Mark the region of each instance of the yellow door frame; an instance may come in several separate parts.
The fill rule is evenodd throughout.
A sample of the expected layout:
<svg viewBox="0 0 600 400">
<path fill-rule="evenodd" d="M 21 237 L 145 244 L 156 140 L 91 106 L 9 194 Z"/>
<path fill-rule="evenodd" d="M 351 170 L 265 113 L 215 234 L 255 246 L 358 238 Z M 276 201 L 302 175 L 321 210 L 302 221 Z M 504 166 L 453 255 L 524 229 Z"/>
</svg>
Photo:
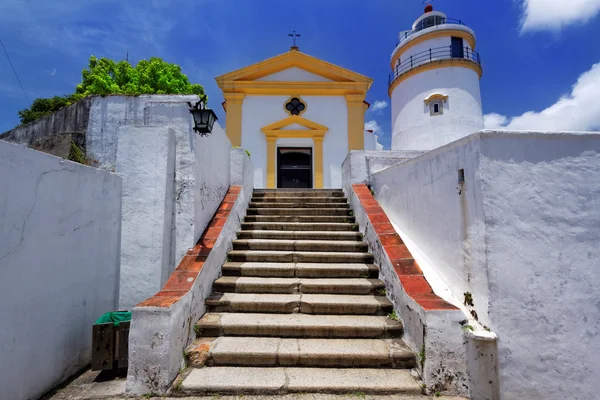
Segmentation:
<svg viewBox="0 0 600 400">
<path fill-rule="evenodd" d="M 265 135 L 267 142 L 267 188 L 276 188 L 276 154 L 277 148 L 276 143 L 277 139 L 290 138 L 306 138 L 313 139 L 314 180 L 314 188 L 323 188 L 323 170 L 324 166 L 323 159 L 323 140 L 325 134 L 330 128 L 298 116 L 291 116 L 266 126 L 261 129 Z M 308 129 L 283 129 L 291 124 L 298 124 Z"/>
</svg>

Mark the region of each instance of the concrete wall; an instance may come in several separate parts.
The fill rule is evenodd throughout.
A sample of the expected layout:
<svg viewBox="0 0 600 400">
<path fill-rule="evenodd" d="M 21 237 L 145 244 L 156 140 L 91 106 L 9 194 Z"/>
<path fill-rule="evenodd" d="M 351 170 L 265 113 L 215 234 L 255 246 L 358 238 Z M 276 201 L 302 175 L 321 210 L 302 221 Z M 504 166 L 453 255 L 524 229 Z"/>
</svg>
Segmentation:
<svg viewBox="0 0 600 400">
<path fill-rule="evenodd" d="M 394 223 L 427 276 L 427 270 L 437 275 L 451 293 L 436 293 L 444 298 L 451 297 L 464 301 L 466 292 L 471 293 L 475 306 L 466 308 L 476 313 L 478 320 L 497 334 L 501 399 L 586 399 L 595 397 L 594 377 L 600 373 L 600 362 L 595 355 L 600 351 L 599 296 L 600 275 L 595 273 L 600 237 L 600 135 L 589 133 L 552 133 L 483 131 L 413 159 L 373 174 L 371 178 L 375 196 Z M 462 186 L 458 181 L 458 169 L 464 169 L 465 181 Z"/>
<path fill-rule="evenodd" d="M 380 279 L 385 282 L 387 296 L 393 303 L 396 311 L 404 327 L 404 339 L 416 354 L 425 354 L 419 369 L 422 379 L 431 394 L 438 391 L 458 395 L 469 395 L 469 386 L 468 367 L 461 322 L 467 319 L 467 314 L 458 309 L 426 310 L 407 293 L 400 280 L 394 266 L 386 252 L 385 247 L 370 220 L 366 211 L 352 186 L 368 182 L 367 169 L 368 158 L 384 161 L 406 162 L 400 157 L 411 157 L 410 153 L 383 151 L 351 151 L 343 164 L 343 187 L 365 240 L 369 245 L 369 251 L 374 255 L 374 263 L 380 267 Z M 439 284 L 436 291 L 430 276 L 425 276 L 439 297 Z M 457 306 L 457 300 L 449 302 Z M 474 400 L 484 399 L 475 397 Z"/>
<path fill-rule="evenodd" d="M 198 96 L 164 95 L 145 95 L 132 97 L 122 96 L 94 97 L 91 101 L 86 145 L 88 157 L 97 160 L 101 168 L 114 171 L 122 175 L 124 180 L 123 237 L 123 251 L 120 308 L 130 309 L 139 302 L 153 295 L 161 288 L 189 248 L 193 247 L 216 209 L 229 185 L 229 140 L 217 123 L 211 136 L 201 137 L 193 131 L 193 123 L 187 102 L 197 102 Z"/>
<path fill-rule="evenodd" d="M 225 132 L 216 122 L 212 134 L 204 137 L 196 134 L 195 139 L 195 170 L 194 201 L 194 244 L 196 243 L 215 213 L 230 185 L 230 160 L 231 144 Z"/>
<path fill-rule="evenodd" d="M 174 187 L 175 136 L 172 130 L 164 127 L 147 127 L 121 126 L 118 139 L 117 169 L 123 178 L 123 190 L 122 211 L 123 221 L 121 247 L 121 267 L 119 308 L 130 309 L 135 305 L 160 290 L 175 266 L 175 254 L 171 254 L 174 210 Z"/>
<path fill-rule="evenodd" d="M 323 166 L 323 182 L 325 188 L 341 188 L 341 165 L 348 150 L 348 115 L 346 99 L 342 96 L 302 96 L 301 98 L 306 104 L 307 108 L 302 117 L 330 128 L 323 139 L 323 151 L 324 155 Z M 283 106 L 290 96 L 246 96 L 243 101 L 242 110 L 242 147 L 250 151 L 255 168 L 255 179 L 254 183 L 256 188 L 266 188 L 267 143 L 264 133 L 260 130 L 265 126 L 289 117 Z M 278 139 L 276 146 L 280 147 L 313 147 L 313 139 Z"/>
<path fill-rule="evenodd" d="M 0 135 L 0 139 L 30 146 L 37 140 L 46 136 L 50 136 L 65 133 L 74 133 L 72 132 L 84 133 L 87 129 L 90 107 L 93 97 L 89 97 L 56 112 L 50 115 L 23 126 L 19 126 L 14 129 Z"/>
<path fill-rule="evenodd" d="M 88 167 L 9 143 L 0 140 L 0 273 L 0 341 L 2 348 L 0 367 L 0 398 L 10 400 L 35 399 L 71 376 L 91 361 L 92 323 L 104 313 L 116 309 L 118 296 L 120 232 L 121 216 L 121 178 L 114 174 Z"/>
<path fill-rule="evenodd" d="M 150 393 L 164 394 L 170 386 L 181 368 L 185 366 L 183 351 L 195 339 L 194 324 L 206 313 L 205 299 L 211 294 L 213 282 L 221 275 L 221 267 L 227 258 L 227 254 L 232 248 L 231 242 L 235 237 L 246 214 L 247 207 L 252 195 L 254 178 L 252 162 L 242 149 L 231 149 L 231 158 L 230 179 L 233 184 L 242 186 L 229 215 L 190 290 L 173 304 L 166 307 L 152 306 L 134 307 L 129 341 L 129 366 L 127 382 L 127 394 L 132 395 L 144 395 Z"/>
</svg>

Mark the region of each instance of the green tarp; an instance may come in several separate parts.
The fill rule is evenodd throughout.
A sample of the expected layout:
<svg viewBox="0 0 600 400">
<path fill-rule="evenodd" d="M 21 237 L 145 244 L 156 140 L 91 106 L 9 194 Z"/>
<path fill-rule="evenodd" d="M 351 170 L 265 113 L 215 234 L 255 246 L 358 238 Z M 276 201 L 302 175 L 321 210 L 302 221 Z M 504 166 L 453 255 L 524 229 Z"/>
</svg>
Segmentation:
<svg viewBox="0 0 600 400">
<path fill-rule="evenodd" d="M 130 321 L 132 313 L 124 311 L 118 311 L 116 312 L 110 312 L 106 313 L 99 318 L 95 323 L 98 324 L 110 323 L 110 322 L 114 323 L 114 326 L 119 326 L 120 323 Z"/>
</svg>

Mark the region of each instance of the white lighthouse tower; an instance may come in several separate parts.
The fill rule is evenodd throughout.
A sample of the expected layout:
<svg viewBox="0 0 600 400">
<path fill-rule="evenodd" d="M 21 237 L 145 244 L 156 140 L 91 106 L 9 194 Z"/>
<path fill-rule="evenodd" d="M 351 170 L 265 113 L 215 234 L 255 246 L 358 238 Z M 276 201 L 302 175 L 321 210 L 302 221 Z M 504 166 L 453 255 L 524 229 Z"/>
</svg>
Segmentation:
<svg viewBox="0 0 600 400">
<path fill-rule="evenodd" d="M 483 120 L 479 80 L 482 75 L 481 60 L 475 49 L 476 40 L 474 32 L 459 20 L 449 18 L 443 13 L 435 11 L 431 5 L 427 5 L 424 14 L 417 19 L 409 31 L 400 32 L 398 42 L 391 56 L 391 65 L 392 71 L 389 81 L 389 94 L 391 98 L 392 114 L 392 150 L 431 150 L 483 129 Z"/>
</svg>

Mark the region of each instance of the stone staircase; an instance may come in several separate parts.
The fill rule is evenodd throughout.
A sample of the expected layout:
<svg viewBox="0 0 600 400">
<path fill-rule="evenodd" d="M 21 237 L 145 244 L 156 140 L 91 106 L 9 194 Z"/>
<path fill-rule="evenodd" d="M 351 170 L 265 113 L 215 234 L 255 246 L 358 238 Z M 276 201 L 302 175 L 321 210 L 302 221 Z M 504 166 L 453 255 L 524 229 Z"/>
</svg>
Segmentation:
<svg viewBox="0 0 600 400">
<path fill-rule="evenodd" d="M 213 293 L 207 300 L 207 312 L 196 324 L 197 339 L 186 351 L 190 367 L 176 384 L 181 392 L 189 394 L 224 393 L 274 394 L 308 392 L 349 393 L 390 393 L 419 394 L 420 384 L 409 372 L 416 364 L 416 356 L 402 340 L 403 327 L 394 317 L 392 304 L 385 296 L 384 284 L 377 279 L 378 271 L 359 231 L 342 190 L 255 190 L 244 222 L 223 269 L 223 276 L 214 282 Z"/>
</svg>

